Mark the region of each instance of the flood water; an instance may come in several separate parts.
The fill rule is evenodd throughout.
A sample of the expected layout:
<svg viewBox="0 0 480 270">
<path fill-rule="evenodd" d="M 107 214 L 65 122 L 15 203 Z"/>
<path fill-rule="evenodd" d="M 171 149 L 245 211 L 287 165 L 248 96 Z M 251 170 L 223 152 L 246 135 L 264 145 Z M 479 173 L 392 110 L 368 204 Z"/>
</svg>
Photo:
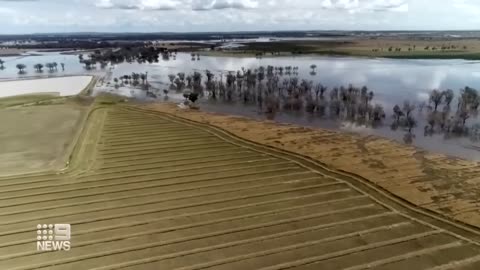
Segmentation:
<svg viewBox="0 0 480 270">
<path fill-rule="evenodd" d="M 346 122 L 329 120 L 303 112 L 282 112 L 277 114 L 275 120 L 294 124 L 348 131 L 368 135 L 378 135 L 404 143 L 405 130 L 392 131 L 390 128 L 392 109 L 395 104 L 402 105 L 404 100 L 415 102 L 428 102 L 429 92 L 434 89 L 446 90 L 451 89 L 455 91 L 457 97 L 460 88 L 467 86 L 480 89 L 480 61 L 450 60 L 407 60 L 331 57 L 311 57 L 307 56 L 267 58 L 258 59 L 253 57 L 240 58 L 228 57 L 201 57 L 200 61 L 192 61 L 190 55 L 179 53 L 175 60 L 171 58 L 167 61 L 161 59 L 158 63 L 149 64 L 125 63 L 116 66 L 112 71 L 112 78 L 137 72 L 148 72 L 149 83 L 159 88 L 168 88 L 168 75 L 180 72 L 190 73 L 196 70 L 203 73 L 207 69 L 218 74 L 225 74 L 229 71 L 236 71 L 242 68 L 253 69 L 263 66 L 299 66 L 299 78 L 320 82 L 331 89 L 332 87 L 351 84 L 360 87 L 364 85 L 376 94 L 372 104 L 380 104 L 384 106 L 387 117 L 383 126 L 372 128 L 356 125 Z M 4 57 L 6 69 L 0 71 L 0 79 L 14 79 L 20 76 L 37 76 L 103 73 L 100 69 L 86 72 L 76 55 L 64 55 L 57 53 L 42 53 L 42 56 Z M 411 144 L 430 151 L 480 161 L 480 143 L 466 137 L 458 138 L 446 138 L 441 133 L 430 136 L 424 136 L 425 112 L 420 114 L 418 110 L 414 113 L 419 122 L 414 131 L 415 137 Z M 202 100 L 201 104 L 202 110 L 247 116 L 260 119 L 267 118 L 254 106 L 246 106 L 240 103 L 232 104 Z M 46 72 L 39 74 L 34 72 L 33 64 L 48 62 L 65 63 L 65 71 L 59 71 L 53 74 Z M 26 64 L 28 68 L 26 75 L 18 75 L 15 66 L 18 63 Z M 469 126 L 480 122 L 476 117 L 466 121 Z M 317 66 L 316 75 L 312 76 L 310 67 L 313 63 Z M 131 91 L 123 91 L 128 96 Z M 131 94 L 138 95 L 137 91 Z M 456 104 L 455 99 L 451 104 Z"/>
</svg>

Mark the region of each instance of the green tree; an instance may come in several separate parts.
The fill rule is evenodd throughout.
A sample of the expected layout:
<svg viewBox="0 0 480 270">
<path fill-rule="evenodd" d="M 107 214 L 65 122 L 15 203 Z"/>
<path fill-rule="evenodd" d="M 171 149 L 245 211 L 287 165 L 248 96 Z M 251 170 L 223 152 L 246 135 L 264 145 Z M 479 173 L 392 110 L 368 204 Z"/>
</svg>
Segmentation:
<svg viewBox="0 0 480 270">
<path fill-rule="evenodd" d="M 53 72 L 55 68 L 55 67 L 53 63 L 46 63 L 45 66 L 51 71 L 49 72 Z"/>
<path fill-rule="evenodd" d="M 26 67 L 26 66 L 27 65 L 23 64 L 20 63 L 16 65 L 16 67 L 19 71 L 19 73 L 23 73 L 26 71 L 24 71 Z"/>
<path fill-rule="evenodd" d="M 42 71 L 43 67 L 43 64 L 37 63 L 39 64 L 35 64 L 34 67 L 35 68 L 37 72 L 42 72 L 43 70 Z"/>
<path fill-rule="evenodd" d="M 199 96 L 198 93 L 190 93 L 189 97 L 187 98 L 193 103 L 195 103 L 198 99 Z"/>
</svg>

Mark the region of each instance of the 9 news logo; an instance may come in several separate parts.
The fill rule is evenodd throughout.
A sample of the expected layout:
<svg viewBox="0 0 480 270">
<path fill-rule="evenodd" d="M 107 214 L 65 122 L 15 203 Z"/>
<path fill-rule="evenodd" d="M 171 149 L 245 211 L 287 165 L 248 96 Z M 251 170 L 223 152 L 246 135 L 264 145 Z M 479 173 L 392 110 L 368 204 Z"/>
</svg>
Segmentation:
<svg viewBox="0 0 480 270">
<path fill-rule="evenodd" d="M 38 224 L 36 228 L 37 230 L 37 251 L 58 251 L 62 250 L 65 251 L 69 251 L 71 248 L 70 240 L 71 236 L 71 228 L 70 224 Z"/>
</svg>

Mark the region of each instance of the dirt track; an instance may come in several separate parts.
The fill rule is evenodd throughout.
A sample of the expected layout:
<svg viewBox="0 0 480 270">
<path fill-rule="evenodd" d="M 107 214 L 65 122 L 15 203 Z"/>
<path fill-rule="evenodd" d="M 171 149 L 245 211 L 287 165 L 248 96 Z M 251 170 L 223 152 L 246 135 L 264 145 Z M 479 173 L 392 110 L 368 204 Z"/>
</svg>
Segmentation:
<svg viewBox="0 0 480 270">
<path fill-rule="evenodd" d="M 395 201 L 388 195 L 371 188 L 360 180 L 338 174 L 300 157 L 242 141 L 214 128 L 184 121 L 167 115 L 131 108 L 96 109 L 91 116 L 73 156 L 70 169 L 66 174 L 0 178 L 0 269 L 271 269 L 480 269 L 480 236 L 477 232 L 454 226 L 438 217 L 426 215 Z M 36 226 L 38 224 L 72 223 L 72 250 L 44 253 L 35 251 Z"/>
</svg>

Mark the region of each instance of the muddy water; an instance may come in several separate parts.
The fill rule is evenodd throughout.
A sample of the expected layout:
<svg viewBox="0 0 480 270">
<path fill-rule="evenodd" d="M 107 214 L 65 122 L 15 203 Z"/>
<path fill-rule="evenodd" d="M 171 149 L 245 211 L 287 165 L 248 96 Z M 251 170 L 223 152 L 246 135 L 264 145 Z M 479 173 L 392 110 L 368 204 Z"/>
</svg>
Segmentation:
<svg viewBox="0 0 480 270">
<path fill-rule="evenodd" d="M 135 72 L 148 72 L 149 82 L 159 89 L 168 88 L 168 74 L 175 74 L 179 72 L 189 73 L 195 71 L 203 72 L 207 69 L 217 74 L 217 78 L 222 74 L 244 68 L 256 68 L 269 65 L 299 67 L 299 77 L 322 83 L 330 88 L 351 83 L 358 86 L 365 85 L 376 94 L 373 103 L 383 105 L 388 116 L 383 126 L 373 128 L 355 125 L 351 123 L 327 119 L 305 113 L 278 113 L 274 120 L 308 126 L 326 128 L 358 133 L 366 135 L 377 135 L 404 142 L 406 131 L 402 130 L 392 131 L 390 128 L 392 109 L 395 104 L 401 105 L 405 99 L 418 103 L 427 100 L 430 90 L 437 88 L 442 90 L 450 88 L 458 94 L 458 90 L 466 85 L 480 89 L 480 62 L 460 60 L 405 60 L 325 57 L 289 57 L 256 59 L 252 57 L 243 58 L 223 57 L 201 57 L 200 61 L 192 61 L 190 54 L 178 54 L 175 59 L 164 60 L 151 64 L 126 63 L 118 65 L 114 68 L 112 78 Z M 480 161 L 480 144 L 468 138 L 446 138 L 442 135 L 424 136 L 422 128 L 426 125 L 424 113 L 414 112 L 417 114 L 418 126 L 414 131 L 415 138 L 410 143 L 427 150 Z M 52 75 L 47 72 L 40 74 L 33 72 L 34 63 L 59 62 L 66 63 L 66 70 L 57 72 L 61 74 L 85 74 L 85 69 L 78 62 L 78 56 L 55 53 L 48 53 L 41 56 L 13 57 L 4 57 L 6 69 L 0 72 L 0 80 L 17 78 L 16 63 L 24 63 L 28 67 L 26 76 L 43 76 Z M 245 106 L 241 104 L 227 104 L 202 100 L 203 109 L 209 111 L 241 115 L 257 118 L 267 118 L 254 106 Z M 121 89 L 121 94 L 144 98 L 144 92 Z M 476 118 L 468 119 L 467 125 L 472 125 L 480 121 Z M 310 75 L 312 63 L 317 65 L 316 74 Z M 98 69 L 90 72 L 103 72 Z"/>
</svg>

